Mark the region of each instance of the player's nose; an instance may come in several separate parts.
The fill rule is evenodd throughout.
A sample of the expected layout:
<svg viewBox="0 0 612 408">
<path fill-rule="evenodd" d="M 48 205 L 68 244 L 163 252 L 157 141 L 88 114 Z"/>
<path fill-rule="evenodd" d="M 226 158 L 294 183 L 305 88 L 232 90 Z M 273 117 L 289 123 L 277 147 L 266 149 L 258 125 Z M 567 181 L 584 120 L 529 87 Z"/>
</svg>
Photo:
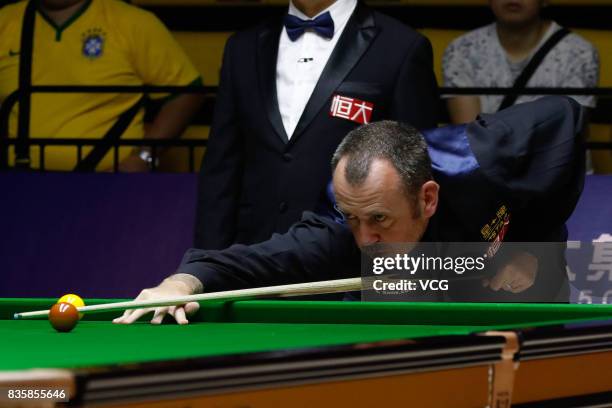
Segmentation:
<svg viewBox="0 0 612 408">
<path fill-rule="evenodd" d="M 380 235 L 374 230 L 366 225 L 362 223 L 354 232 L 356 241 L 359 247 L 364 247 L 370 245 L 375 244 L 381 241 Z"/>
</svg>

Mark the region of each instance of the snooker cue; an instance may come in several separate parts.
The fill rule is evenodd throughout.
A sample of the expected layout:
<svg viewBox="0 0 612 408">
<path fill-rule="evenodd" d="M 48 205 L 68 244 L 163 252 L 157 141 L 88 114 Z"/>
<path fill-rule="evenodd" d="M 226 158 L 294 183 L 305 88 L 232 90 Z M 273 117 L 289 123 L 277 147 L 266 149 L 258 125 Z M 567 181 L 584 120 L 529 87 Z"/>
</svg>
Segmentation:
<svg viewBox="0 0 612 408">
<path fill-rule="evenodd" d="M 77 312 L 86 314 L 96 312 L 117 311 L 129 309 L 147 308 L 182 305 L 187 303 L 211 300 L 223 300 L 228 301 L 275 297 L 285 297 L 334 293 L 361 290 L 363 281 L 360 277 L 351 278 L 273 286 L 207 293 L 192 295 L 151 300 L 136 300 L 79 307 Z M 14 313 L 14 319 L 26 319 L 48 316 L 49 310 Z M 452 281 L 460 281 L 482 279 L 485 275 L 476 275 L 457 278 Z M 416 281 L 421 278 L 409 279 Z"/>
<path fill-rule="evenodd" d="M 227 300 L 225 301 L 269 297 L 285 297 L 343 292 L 361 290 L 363 280 L 359 277 L 353 278 L 283 285 L 216 292 L 151 300 L 136 300 L 87 306 L 77 308 L 79 313 L 88 313 L 132 309 L 182 305 L 191 302 L 214 300 Z M 14 313 L 14 319 L 24 319 L 40 317 L 47 317 L 49 310 Z"/>
</svg>

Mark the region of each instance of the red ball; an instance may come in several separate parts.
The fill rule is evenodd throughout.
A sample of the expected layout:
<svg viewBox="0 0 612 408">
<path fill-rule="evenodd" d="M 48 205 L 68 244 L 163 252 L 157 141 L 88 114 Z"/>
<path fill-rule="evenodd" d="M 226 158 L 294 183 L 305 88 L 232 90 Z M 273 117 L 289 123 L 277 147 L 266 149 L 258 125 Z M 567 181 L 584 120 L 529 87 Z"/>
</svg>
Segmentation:
<svg viewBox="0 0 612 408">
<path fill-rule="evenodd" d="M 50 310 L 48 318 L 51 325 L 59 332 L 69 332 L 75 327 L 79 319 L 79 314 L 76 307 L 69 303 L 56 303 Z"/>
</svg>

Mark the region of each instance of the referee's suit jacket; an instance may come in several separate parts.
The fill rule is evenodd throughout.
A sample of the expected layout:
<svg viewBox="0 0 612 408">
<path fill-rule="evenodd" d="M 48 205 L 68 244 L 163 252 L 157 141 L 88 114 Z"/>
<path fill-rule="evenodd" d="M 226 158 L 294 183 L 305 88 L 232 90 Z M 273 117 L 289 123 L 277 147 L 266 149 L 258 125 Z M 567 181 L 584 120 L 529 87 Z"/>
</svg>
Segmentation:
<svg viewBox="0 0 612 408">
<path fill-rule="evenodd" d="M 546 97 L 533 102 L 517 105 L 494 114 L 484 114 L 468 125 L 444 127 L 425 132 L 434 176 L 440 187 L 438 209 L 431 219 L 423 240 L 431 242 L 493 242 L 491 237 L 483 238 L 483 227 L 497 215 L 503 204 L 510 215 L 507 231 L 501 237 L 504 242 L 518 242 L 519 249 L 533 254 L 539 261 L 537 277 L 533 287 L 518 295 L 499 292 L 490 300 L 478 280 L 469 293 L 487 301 L 568 301 L 568 290 L 563 244 L 567 238 L 565 223 L 575 208 L 583 188 L 585 171 L 583 142 L 580 136 L 583 124 L 582 109 L 578 103 L 567 97 Z M 189 249 L 177 271 L 195 276 L 202 281 L 207 292 L 360 276 L 360 255 L 350 231 L 326 199 L 327 203 L 320 214 L 305 212 L 301 222 L 294 224 L 287 233 L 275 235 L 267 241 L 252 245 L 236 245 L 221 251 Z M 531 244 L 534 242 L 558 242 L 562 245 Z"/>
<path fill-rule="evenodd" d="M 329 115 L 334 94 L 357 98 L 374 104 L 372 120 L 393 119 L 407 122 L 420 129 L 434 127 L 438 97 L 436 82 L 432 66 L 432 48 L 427 39 L 398 21 L 358 4 L 320 77 L 291 138 L 285 133 L 276 98 L 276 61 L 282 22 L 278 19 L 232 36 L 228 41 L 225 49 L 219 89 L 209 142 L 200 173 L 196 220 L 195 247 L 209 249 L 220 249 L 235 243 L 252 243 L 266 240 L 275 232 L 286 232 L 290 225 L 299 219 L 303 211 L 314 208 L 331 175 L 330 158 L 344 136 L 359 124 Z"/>
</svg>

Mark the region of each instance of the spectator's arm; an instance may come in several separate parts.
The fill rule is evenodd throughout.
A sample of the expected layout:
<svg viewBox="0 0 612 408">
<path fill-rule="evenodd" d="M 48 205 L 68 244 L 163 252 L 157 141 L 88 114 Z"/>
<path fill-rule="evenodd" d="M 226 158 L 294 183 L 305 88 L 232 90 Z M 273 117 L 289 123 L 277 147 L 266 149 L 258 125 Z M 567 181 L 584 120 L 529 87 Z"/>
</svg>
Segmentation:
<svg viewBox="0 0 612 408">
<path fill-rule="evenodd" d="M 481 110 L 480 100 L 478 96 L 470 95 L 462 95 L 460 96 L 455 96 L 448 98 L 447 105 L 450 119 L 452 124 L 459 124 L 468 123 L 476 119 L 476 117 L 480 114 Z"/>
<path fill-rule="evenodd" d="M 135 71 L 145 85 L 173 86 L 201 85 L 202 81 L 200 75 L 175 39 L 162 23 L 154 15 L 147 15 L 141 27 L 131 30 L 129 38 L 130 44 L 130 57 Z M 163 139 L 178 138 L 188 125 L 192 117 L 198 111 L 203 99 L 203 94 L 178 94 L 167 98 L 151 125 L 146 130 L 144 137 L 148 139 Z M 135 150 L 133 154 L 124 160 L 119 167 L 120 171 L 144 171 L 148 170 L 147 164 L 138 157 L 139 150 Z"/>
<path fill-rule="evenodd" d="M 194 114 L 197 112 L 202 103 L 203 95 L 199 94 L 184 94 L 169 99 L 162 107 L 154 119 L 151 125 L 146 127 L 144 139 L 164 139 L 179 138 L 185 130 Z M 119 172 L 143 172 L 149 170 L 148 164 L 139 157 L 141 149 L 134 149 L 131 155 L 124 159 L 119 165 Z M 157 149 L 158 154 L 163 150 Z M 149 149 L 144 147 L 143 149 Z"/>
<path fill-rule="evenodd" d="M 145 138 L 155 139 L 159 139 L 179 137 L 184 131 L 193 115 L 197 112 L 203 99 L 203 95 L 199 94 L 183 94 L 170 99 L 164 104 L 156 116 L 153 122 L 145 134 Z"/>
<path fill-rule="evenodd" d="M 132 42 L 132 65 L 144 84 L 151 85 L 174 86 L 202 86 L 201 76 L 175 39 L 162 23 L 154 15 L 149 15 L 144 26 L 134 31 Z M 203 94 L 177 94 L 167 97 L 152 124 L 146 131 L 145 138 L 159 139 L 179 137 L 187 126 L 192 116 L 197 112 L 203 99 Z"/>
</svg>

